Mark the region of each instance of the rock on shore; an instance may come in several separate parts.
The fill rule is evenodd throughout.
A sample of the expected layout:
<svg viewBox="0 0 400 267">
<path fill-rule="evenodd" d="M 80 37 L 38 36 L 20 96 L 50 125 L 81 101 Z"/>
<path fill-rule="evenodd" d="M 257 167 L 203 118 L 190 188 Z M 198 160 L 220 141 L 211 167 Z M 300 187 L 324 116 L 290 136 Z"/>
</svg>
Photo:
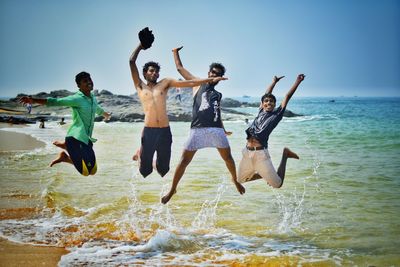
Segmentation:
<svg viewBox="0 0 400 267">
<path fill-rule="evenodd" d="M 132 95 L 118 95 L 106 90 L 94 90 L 98 103 L 107 111 L 112 113 L 111 121 L 133 122 L 138 121 L 143 121 L 144 117 L 142 106 L 136 93 Z M 46 107 L 38 105 L 33 105 L 32 114 L 26 114 L 26 110 L 22 105 L 18 103 L 18 98 L 27 94 L 18 94 L 18 96 L 7 101 L 1 100 L 0 105 L 1 112 L 0 121 L 9 121 L 11 115 L 14 120 L 20 120 L 25 123 L 34 122 L 41 119 L 50 120 L 58 120 L 62 117 L 66 117 L 70 116 L 71 112 L 69 107 Z M 177 89 L 170 89 L 168 94 L 167 105 L 168 114 L 170 121 L 191 121 L 192 103 L 192 92 L 191 88 L 180 89 L 180 99 L 179 101 Z M 244 118 L 252 118 L 251 114 L 236 111 L 232 109 L 237 107 L 258 106 L 258 103 L 250 104 L 241 102 L 228 98 L 223 98 L 221 105 L 224 120 L 244 120 Z M 64 97 L 76 93 L 66 90 L 57 90 L 49 93 L 43 92 L 31 96 L 36 98 L 57 97 Z M 97 117 L 95 121 L 101 121 L 103 117 Z M 291 116 L 300 116 L 293 113 L 287 113 Z"/>
</svg>

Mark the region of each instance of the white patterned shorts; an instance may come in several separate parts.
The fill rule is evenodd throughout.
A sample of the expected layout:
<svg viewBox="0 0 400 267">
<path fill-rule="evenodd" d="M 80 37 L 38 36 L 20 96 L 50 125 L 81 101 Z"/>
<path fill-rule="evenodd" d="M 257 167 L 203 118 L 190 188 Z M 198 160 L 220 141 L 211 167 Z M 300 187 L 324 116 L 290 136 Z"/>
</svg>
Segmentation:
<svg viewBox="0 0 400 267">
<path fill-rule="evenodd" d="M 223 128 L 208 127 L 206 128 L 191 128 L 188 139 L 184 145 L 184 149 L 190 151 L 194 151 L 203 148 L 207 147 L 224 148 L 229 148 L 229 143 Z"/>
</svg>

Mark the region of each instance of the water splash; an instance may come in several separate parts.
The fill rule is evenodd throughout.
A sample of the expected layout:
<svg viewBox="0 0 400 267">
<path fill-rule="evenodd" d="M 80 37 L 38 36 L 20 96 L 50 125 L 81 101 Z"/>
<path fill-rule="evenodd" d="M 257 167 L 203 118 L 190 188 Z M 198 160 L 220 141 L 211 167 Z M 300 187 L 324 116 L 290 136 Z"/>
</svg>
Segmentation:
<svg viewBox="0 0 400 267">
<path fill-rule="evenodd" d="M 301 217 L 304 209 L 303 204 L 305 194 L 306 190 L 304 185 L 303 192 L 299 195 L 296 191 L 292 192 L 291 196 L 287 197 L 280 193 L 276 192 L 278 190 L 274 190 L 275 200 L 275 204 L 277 205 L 280 215 L 280 221 L 277 228 L 277 232 L 280 234 L 289 234 L 293 232 L 293 230 L 301 227 Z"/>
<path fill-rule="evenodd" d="M 161 204 L 161 199 L 168 191 L 168 184 L 164 184 L 160 192 L 159 197 L 160 201 L 156 204 L 151 206 L 151 212 L 149 216 L 148 220 L 156 225 L 160 228 L 168 229 L 172 231 L 174 230 L 181 229 L 182 227 L 175 218 L 168 204 L 167 205 Z"/>
<path fill-rule="evenodd" d="M 310 143 L 308 139 L 305 143 L 306 146 L 311 153 L 313 157 L 313 162 L 311 167 L 312 171 L 311 175 L 304 177 L 302 187 L 299 191 L 296 186 L 294 190 L 289 196 L 286 196 L 278 190 L 273 190 L 275 198 L 275 205 L 276 205 L 280 215 L 280 221 L 277 227 L 277 232 L 280 234 L 291 234 L 295 230 L 302 230 L 302 216 L 305 211 L 309 212 L 312 207 L 305 207 L 304 203 L 307 193 L 307 189 L 310 181 L 313 181 L 313 185 L 317 188 L 317 192 L 319 188 L 318 180 L 319 178 L 319 170 L 321 163 L 318 154 L 313 149 Z"/>
<path fill-rule="evenodd" d="M 132 178 L 129 183 L 131 188 L 130 197 L 129 195 L 130 200 L 130 204 L 125 214 L 121 219 L 120 227 L 123 222 L 128 222 L 129 225 L 135 230 L 138 237 L 141 238 L 143 237 L 142 228 L 143 228 L 140 220 L 139 219 L 144 209 L 143 205 L 139 199 L 138 196 L 137 189 L 137 185 L 135 182 L 139 176 L 140 174 L 138 170 L 138 168 L 136 173 Z"/>
<path fill-rule="evenodd" d="M 204 229 L 211 229 L 215 227 L 215 224 L 217 219 L 217 215 L 216 213 L 219 201 L 220 201 L 221 197 L 225 191 L 227 187 L 226 182 L 225 184 L 225 180 L 222 176 L 221 180 L 222 180 L 218 187 L 216 195 L 216 197 L 212 200 L 211 201 L 207 200 L 203 202 L 201 209 L 198 214 L 194 220 L 192 224 L 192 228 L 195 229 L 199 230 Z"/>
</svg>

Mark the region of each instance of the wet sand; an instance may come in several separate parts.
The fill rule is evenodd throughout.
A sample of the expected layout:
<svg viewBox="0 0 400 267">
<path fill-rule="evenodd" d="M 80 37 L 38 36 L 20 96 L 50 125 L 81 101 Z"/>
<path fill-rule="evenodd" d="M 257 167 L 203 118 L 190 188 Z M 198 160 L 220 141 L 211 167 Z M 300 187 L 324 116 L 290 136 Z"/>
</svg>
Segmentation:
<svg viewBox="0 0 400 267">
<path fill-rule="evenodd" d="M 3 128 L 22 128 L 27 126 L 24 124 L 17 124 L 2 122 L 0 122 L 0 129 Z"/>
<path fill-rule="evenodd" d="M 68 253 L 67 249 L 47 246 L 36 246 L 12 242 L 3 238 L 0 238 L 0 267 L 5 266 L 56 266 L 60 260 L 61 256 Z M 0 152 L 23 150 L 31 150 L 37 148 L 43 147 L 45 143 L 25 134 L 0 130 Z M 30 218 L 39 212 L 38 208 L 30 207 L 15 207 L 13 208 L 6 208 L 0 209 L 0 220 L 9 219 Z M 22 125 L 14 125 L 6 123 L 0 123 L 0 128 L 16 127 L 20 128 L 25 126 Z M 10 199 L 3 196 L 0 201 L 7 201 L 4 199 Z"/>
<path fill-rule="evenodd" d="M 15 110 L 3 108 L 0 108 L 0 114 L 4 114 L 17 115 L 25 115 L 26 113 L 26 111 L 20 110 Z"/>
<path fill-rule="evenodd" d="M 61 248 L 42 246 L 35 246 L 23 244 L 15 243 L 2 238 L 0 238 L 0 266 L 56 266 L 60 260 L 61 256 L 68 253 L 67 249 Z"/>
<path fill-rule="evenodd" d="M 10 125 L 8 124 L 4 124 L 0 123 L 0 152 L 8 151 L 27 150 L 31 150 L 45 146 L 44 142 L 40 141 L 33 137 L 22 133 L 12 132 L 1 130 L 1 128 L 10 127 Z M 17 126 L 13 126 L 11 127 L 15 127 Z"/>
</svg>

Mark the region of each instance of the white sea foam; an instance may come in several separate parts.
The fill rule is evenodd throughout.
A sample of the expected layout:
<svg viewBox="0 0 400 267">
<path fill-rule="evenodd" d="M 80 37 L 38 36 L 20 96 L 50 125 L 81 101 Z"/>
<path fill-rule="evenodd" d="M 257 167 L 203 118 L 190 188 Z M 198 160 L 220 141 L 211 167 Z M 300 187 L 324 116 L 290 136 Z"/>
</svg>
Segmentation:
<svg viewBox="0 0 400 267">
<path fill-rule="evenodd" d="M 337 120 L 341 118 L 336 114 L 312 114 L 314 115 L 309 115 L 293 117 L 286 118 L 285 117 L 283 121 L 289 123 L 299 122 L 312 121 L 331 120 Z"/>
<path fill-rule="evenodd" d="M 111 266 L 117 264 L 150 266 L 159 265 L 221 266 L 225 264 L 219 264 L 214 262 L 215 256 L 218 255 L 218 261 L 240 261 L 244 260 L 246 256 L 272 257 L 289 256 L 297 256 L 300 263 L 305 263 L 323 261 L 331 261 L 338 265 L 342 264 L 342 256 L 332 257 L 332 250 L 319 248 L 307 245 L 304 245 L 299 242 L 295 243 L 286 243 L 276 240 L 270 240 L 269 242 L 262 244 L 259 239 L 248 240 L 231 234 L 229 235 L 218 236 L 218 239 L 207 239 L 200 235 L 186 235 L 176 234 L 163 230 L 158 230 L 153 237 L 143 244 L 137 244 L 133 242 L 119 242 L 121 241 L 110 242 L 106 245 L 99 241 L 94 241 L 88 242 L 79 248 L 72 248 L 70 253 L 62 257 L 59 266 L 94 264 Z M 344 251 L 341 255 L 345 255 L 348 252 Z"/>
</svg>

